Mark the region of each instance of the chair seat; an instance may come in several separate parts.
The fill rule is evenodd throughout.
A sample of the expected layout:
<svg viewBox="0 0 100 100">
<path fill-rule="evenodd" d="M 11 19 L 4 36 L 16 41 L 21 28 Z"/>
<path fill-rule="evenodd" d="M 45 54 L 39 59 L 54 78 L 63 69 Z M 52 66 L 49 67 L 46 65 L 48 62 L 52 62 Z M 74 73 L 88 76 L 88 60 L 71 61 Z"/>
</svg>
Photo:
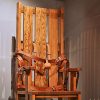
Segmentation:
<svg viewBox="0 0 100 100">
<path fill-rule="evenodd" d="M 32 98 L 32 95 L 35 95 L 35 98 L 58 98 L 63 97 L 61 98 L 70 97 L 76 97 L 80 94 L 82 93 L 79 91 L 29 91 L 28 93 Z M 20 94 L 24 94 L 27 92 L 23 91 L 19 91 L 16 93 Z"/>
<path fill-rule="evenodd" d="M 32 91 L 28 92 L 36 95 L 65 95 L 74 94 L 72 95 L 80 94 L 80 91 Z"/>
<path fill-rule="evenodd" d="M 81 93 L 78 91 L 51 91 L 53 92 L 49 91 L 51 92 L 47 91 L 49 92 L 41 91 L 33 91 L 29 92 L 29 93 L 31 97 L 34 95 L 36 99 L 37 98 L 65 98 L 70 97 L 74 98 L 72 97 L 77 98 L 77 96 Z"/>
</svg>

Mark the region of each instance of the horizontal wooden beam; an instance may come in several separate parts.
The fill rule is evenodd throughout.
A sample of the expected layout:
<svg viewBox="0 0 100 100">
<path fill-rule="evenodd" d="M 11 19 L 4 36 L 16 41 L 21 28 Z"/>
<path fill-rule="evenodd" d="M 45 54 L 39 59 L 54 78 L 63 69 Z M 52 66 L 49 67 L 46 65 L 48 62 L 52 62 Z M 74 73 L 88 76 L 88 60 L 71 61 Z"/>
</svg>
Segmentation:
<svg viewBox="0 0 100 100">
<path fill-rule="evenodd" d="M 62 96 L 64 95 L 60 95 L 58 96 L 35 96 L 35 98 L 76 98 L 78 96 L 76 95 L 70 95 Z"/>
</svg>

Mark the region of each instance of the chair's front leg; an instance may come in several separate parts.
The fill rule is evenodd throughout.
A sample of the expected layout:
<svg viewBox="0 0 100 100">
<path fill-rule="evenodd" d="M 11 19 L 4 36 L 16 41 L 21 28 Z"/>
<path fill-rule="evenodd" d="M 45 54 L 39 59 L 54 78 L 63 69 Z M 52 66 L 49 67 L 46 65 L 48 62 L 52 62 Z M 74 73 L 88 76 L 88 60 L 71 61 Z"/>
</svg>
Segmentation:
<svg viewBox="0 0 100 100">
<path fill-rule="evenodd" d="M 70 90 L 72 91 L 76 91 L 76 80 L 77 80 L 76 76 L 76 72 L 71 72 L 70 75 Z"/>
<path fill-rule="evenodd" d="M 26 72 L 27 71 L 24 71 L 25 79 L 25 100 L 28 100 L 28 76 Z"/>
<path fill-rule="evenodd" d="M 76 85 L 76 89 L 78 85 L 79 76 L 79 72 L 77 72 L 77 76 Z"/>
<path fill-rule="evenodd" d="M 78 94 L 78 100 L 81 100 L 81 94 Z"/>
</svg>

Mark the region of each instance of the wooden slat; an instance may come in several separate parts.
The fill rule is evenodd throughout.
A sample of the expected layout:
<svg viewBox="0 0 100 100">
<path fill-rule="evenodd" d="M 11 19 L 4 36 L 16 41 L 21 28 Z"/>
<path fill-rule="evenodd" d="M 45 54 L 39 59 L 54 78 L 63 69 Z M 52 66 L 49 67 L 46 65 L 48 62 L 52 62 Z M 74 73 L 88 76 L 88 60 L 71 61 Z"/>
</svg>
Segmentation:
<svg viewBox="0 0 100 100">
<path fill-rule="evenodd" d="M 22 50 L 21 49 L 21 14 L 22 6 L 21 2 L 18 2 L 17 5 L 17 19 L 16 32 L 16 51 Z M 19 76 L 18 78 L 16 73 L 16 75 L 17 81 L 16 79 L 17 84 L 20 84 L 21 82 L 19 78 Z M 16 70 L 17 68 L 19 66 L 16 66 Z M 17 64 L 17 63 L 16 62 L 16 64 Z"/>
<path fill-rule="evenodd" d="M 42 98 L 40 99 L 45 98 L 76 98 L 78 96 L 74 95 L 67 95 L 65 96 L 61 95 L 59 96 L 36 96 L 36 98 Z M 80 100 L 80 99 L 79 98 L 79 100 Z"/>
<path fill-rule="evenodd" d="M 17 21 L 16 34 L 16 50 L 18 50 L 16 51 L 21 50 L 21 14 L 22 6 L 21 2 L 18 2 L 17 5 Z"/>
<path fill-rule="evenodd" d="M 24 35 L 23 40 L 24 38 L 23 43 L 24 47 L 23 45 L 24 49 L 24 52 L 27 53 L 32 54 L 32 44 L 33 46 L 32 39 L 32 32 L 33 34 L 32 29 L 32 21 L 33 23 L 32 18 L 33 18 L 32 15 L 32 8 L 25 6 L 24 7 Z M 32 84 L 32 76 L 31 71 L 29 76 L 28 74 L 28 89 L 30 89 Z M 28 64 L 27 61 L 26 64 Z"/>
<path fill-rule="evenodd" d="M 64 54 L 64 16 L 63 15 L 64 11 L 62 7 L 61 11 L 60 22 L 60 26 L 61 32 L 60 30 L 61 35 L 60 33 L 61 41 L 61 54 Z"/>
<path fill-rule="evenodd" d="M 41 58 L 46 59 L 46 12 L 45 14 L 46 10 L 47 9 L 42 8 L 38 8 L 37 6 L 36 11 L 36 37 L 35 41 L 36 39 L 35 44 L 34 51 L 35 51 L 37 56 Z M 35 85 L 39 87 L 43 87 L 47 85 L 46 84 L 45 75 L 41 76 L 41 75 L 37 73 L 37 75 L 35 75 Z M 42 68 L 43 70 L 43 65 Z M 38 61 L 37 63 L 39 63 Z"/>
<path fill-rule="evenodd" d="M 30 13 L 29 17 L 30 27 L 29 40 L 29 53 L 32 54 L 33 50 L 33 40 L 32 42 L 33 38 L 33 18 L 32 7 L 30 7 L 29 10 L 29 15 Z"/>
<path fill-rule="evenodd" d="M 51 96 L 49 95 L 53 96 L 56 95 L 54 96 L 61 95 L 76 95 L 80 94 L 80 91 L 29 91 L 29 93 L 31 93 L 33 95 L 43 96 L 43 95 L 47 96 L 45 95 Z"/>
<path fill-rule="evenodd" d="M 32 54 L 33 50 L 33 40 L 32 42 L 33 38 L 32 39 L 33 35 L 33 20 L 32 7 L 30 7 L 29 10 L 29 17 L 30 27 L 29 40 L 29 54 Z M 32 70 L 31 70 L 29 75 L 28 78 L 28 85 L 29 83 L 28 87 L 30 90 L 32 83 Z"/>
<path fill-rule="evenodd" d="M 59 22 L 59 36 L 58 34 L 59 41 L 58 39 L 59 43 L 59 56 L 61 56 L 61 54 L 64 54 L 64 19 L 63 12 L 64 14 L 64 9 L 62 7 L 61 12 L 61 14 L 59 18 L 60 19 Z M 59 71 L 58 76 L 59 77 L 58 82 L 59 84 L 63 84 L 63 74 L 64 73 L 60 72 Z"/>
<path fill-rule="evenodd" d="M 36 49 L 37 55 L 38 56 L 44 59 L 46 58 L 46 14 L 45 13 L 46 9 L 42 8 L 36 8 L 36 43 L 35 41 L 37 48 L 36 46 L 37 51 Z"/>
<path fill-rule="evenodd" d="M 50 52 L 51 56 L 50 54 L 50 59 L 56 59 L 58 56 L 58 20 L 57 11 L 55 10 L 50 10 L 49 17 L 49 42 Z M 49 80 L 51 88 L 52 86 L 56 86 L 57 84 L 58 79 L 57 76 L 58 78 L 57 71 L 57 66 L 56 65 L 52 65 L 50 70 L 49 73 L 49 77 L 50 75 Z"/>
<path fill-rule="evenodd" d="M 29 7 L 26 7 L 25 5 L 24 10 L 24 39 L 23 37 L 24 41 L 23 39 L 24 43 L 24 51 L 25 53 L 29 53 L 29 37 L 30 29 L 29 16 Z"/>
</svg>

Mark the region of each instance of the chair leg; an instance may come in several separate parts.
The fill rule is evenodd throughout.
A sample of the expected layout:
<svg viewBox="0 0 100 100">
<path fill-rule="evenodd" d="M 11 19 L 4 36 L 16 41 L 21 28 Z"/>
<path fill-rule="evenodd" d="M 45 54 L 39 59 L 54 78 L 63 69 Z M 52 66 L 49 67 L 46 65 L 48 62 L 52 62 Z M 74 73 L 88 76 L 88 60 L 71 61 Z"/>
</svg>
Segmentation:
<svg viewBox="0 0 100 100">
<path fill-rule="evenodd" d="M 62 98 L 58 98 L 58 100 L 62 100 Z"/>
<path fill-rule="evenodd" d="M 25 100 L 28 100 L 28 93 L 26 93 L 25 96 Z"/>
<path fill-rule="evenodd" d="M 18 94 L 16 94 L 16 100 L 18 100 Z"/>
<path fill-rule="evenodd" d="M 32 100 L 32 94 L 29 94 L 29 100 Z"/>
<path fill-rule="evenodd" d="M 32 95 L 32 100 L 35 100 L 35 95 Z"/>
<path fill-rule="evenodd" d="M 74 98 L 70 98 L 70 97 L 66 100 L 72 100 Z"/>
<path fill-rule="evenodd" d="M 81 94 L 78 94 L 78 100 L 81 100 Z"/>
</svg>

